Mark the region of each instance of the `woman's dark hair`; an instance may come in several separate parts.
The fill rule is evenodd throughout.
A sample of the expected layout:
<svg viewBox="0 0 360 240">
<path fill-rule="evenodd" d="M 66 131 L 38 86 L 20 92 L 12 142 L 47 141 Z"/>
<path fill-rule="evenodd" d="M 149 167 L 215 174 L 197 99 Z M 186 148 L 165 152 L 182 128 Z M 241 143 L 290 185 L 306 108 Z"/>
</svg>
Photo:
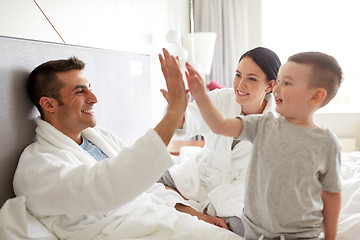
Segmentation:
<svg viewBox="0 0 360 240">
<path fill-rule="evenodd" d="M 262 47 L 258 47 L 248 51 L 242 55 L 239 61 L 240 62 L 243 58 L 248 57 L 252 58 L 252 59 L 262 70 L 266 75 L 268 80 L 269 81 L 274 79 L 275 80 L 277 79 L 277 75 L 280 67 L 281 66 L 281 62 L 279 58 L 274 52 L 269 49 Z"/>
</svg>

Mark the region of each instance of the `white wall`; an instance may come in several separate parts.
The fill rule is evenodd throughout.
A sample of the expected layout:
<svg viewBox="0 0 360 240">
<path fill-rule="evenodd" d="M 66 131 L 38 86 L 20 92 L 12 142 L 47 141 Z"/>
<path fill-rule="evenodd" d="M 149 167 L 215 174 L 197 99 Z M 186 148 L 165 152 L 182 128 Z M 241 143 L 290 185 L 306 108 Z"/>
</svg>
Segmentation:
<svg viewBox="0 0 360 240">
<path fill-rule="evenodd" d="M 317 113 L 315 116 L 315 120 L 320 124 L 328 127 L 335 132 L 338 137 L 347 139 L 348 138 L 356 138 L 356 146 L 357 150 L 360 150 L 359 145 L 360 147 L 360 113 Z M 346 144 L 346 142 L 343 143 Z"/>
<path fill-rule="evenodd" d="M 169 28 L 174 28 L 183 35 L 189 32 L 189 0 L 101 0 L 37 0 L 37 2 L 67 44 L 93 47 L 139 53 L 149 54 L 151 58 L 152 100 L 154 106 L 152 120 L 154 124 L 161 118 L 166 104 L 159 90 L 165 86 L 157 56 L 163 47 L 168 47 L 164 37 Z M 56 33 L 32 0 L 0 0 L 0 35 L 46 41 L 62 43 L 61 39 Z"/>
<path fill-rule="evenodd" d="M 169 29 L 174 28 L 184 36 L 189 30 L 189 0 L 59 0 L 36 0 L 50 20 L 68 44 L 78 45 L 149 54 L 151 58 L 151 66 L 153 114 L 153 125 L 161 118 L 166 103 L 162 98 L 159 89 L 165 87 L 157 56 L 162 47 L 166 47 L 165 34 Z M 33 1 L 29 0 L 0 0 L 0 35 L 56 42 L 62 41 L 46 20 Z M 356 137 L 358 150 L 360 145 L 360 113 L 354 113 L 342 114 L 317 114 L 316 119 L 322 124 L 330 127 L 340 137 Z M 261 22 L 258 18 L 251 22 L 252 29 L 261 28 Z M 261 5 L 257 4 L 248 5 L 249 11 L 260 11 Z M 257 42 L 261 37 L 260 30 L 248 41 Z M 255 14 L 248 12 L 249 17 Z"/>
<path fill-rule="evenodd" d="M 343 81 L 336 97 L 316 115 L 316 120 L 321 124 L 329 127 L 341 138 L 357 138 L 357 148 L 360 149 L 360 115 L 359 94 L 358 94 L 360 74 L 356 55 L 359 51 L 359 34 L 351 28 L 345 27 L 351 23 L 359 22 L 358 5 L 358 1 L 313 1 L 309 0 L 305 1 L 301 0 L 296 1 L 278 0 L 269 1 L 263 0 L 263 27 L 263 44 L 278 53 L 283 63 L 287 60 L 288 57 L 297 52 L 308 51 L 321 51 L 330 54 L 336 58 L 343 70 Z M 304 17 L 304 11 L 308 15 Z"/>
</svg>

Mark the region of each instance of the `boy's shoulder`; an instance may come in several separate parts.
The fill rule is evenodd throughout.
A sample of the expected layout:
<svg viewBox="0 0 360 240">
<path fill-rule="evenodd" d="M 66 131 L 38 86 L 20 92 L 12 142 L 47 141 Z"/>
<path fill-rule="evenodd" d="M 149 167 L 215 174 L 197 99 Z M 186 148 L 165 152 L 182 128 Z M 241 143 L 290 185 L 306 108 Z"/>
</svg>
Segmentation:
<svg viewBox="0 0 360 240">
<path fill-rule="evenodd" d="M 334 143 L 334 144 L 339 146 L 341 145 L 339 140 L 337 136 L 334 131 L 329 128 L 326 126 L 319 126 L 319 129 L 323 131 L 323 133 L 325 136 L 325 137 L 329 143 Z"/>
<path fill-rule="evenodd" d="M 250 125 L 254 127 L 257 126 L 264 128 L 271 129 L 276 125 L 278 125 L 279 119 L 279 115 L 275 112 L 270 112 L 272 111 L 261 114 L 252 114 L 244 116 L 244 115 L 239 116 L 239 118 L 241 118 L 243 122 L 244 127 L 246 127 Z"/>
<path fill-rule="evenodd" d="M 260 114 L 241 115 L 237 117 L 243 120 L 243 122 L 256 122 L 259 124 L 264 123 L 268 123 L 272 124 L 278 121 L 279 119 L 279 115 L 275 112 L 270 112 L 272 111 Z"/>
<path fill-rule="evenodd" d="M 265 112 L 261 114 L 255 114 L 252 116 L 259 118 L 263 121 L 278 121 L 280 120 L 280 116 L 277 112 L 269 111 L 270 112 Z"/>
<path fill-rule="evenodd" d="M 260 114 L 256 114 L 242 115 L 239 117 L 244 118 L 253 118 L 268 119 L 272 119 L 277 120 L 279 118 L 279 114 L 277 112 L 269 111 L 270 112 L 265 112 Z"/>
</svg>

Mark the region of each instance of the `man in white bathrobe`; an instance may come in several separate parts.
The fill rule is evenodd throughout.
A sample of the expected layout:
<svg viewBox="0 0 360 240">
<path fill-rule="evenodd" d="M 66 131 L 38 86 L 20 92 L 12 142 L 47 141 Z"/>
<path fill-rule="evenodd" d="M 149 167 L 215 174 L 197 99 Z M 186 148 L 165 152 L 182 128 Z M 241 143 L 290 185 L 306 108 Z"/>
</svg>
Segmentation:
<svg viewBox="0 0 360 240">
<path fill-rule="evenodd" d="M 164 57 L 159 55 L 163 73 L 165 77 L 170 97 L 168 111 L 156 127 L 150 130 L 131 147 L 127 147 L 118 137 L 103 129 L 94 128 L 96 124 L 93 107 L 97 99 L 90 89 L 90 85 L 83 73 L 84 63 L 76 58 L 46 62 L 35 69 L 30 75 L 27 87 L 29 96 L 42 115 L 37 120 L 36 136 L 37 140 L 26 148 L 20 158 L 14 178 L 14 191 L 17 196 L 25 196 L 27 209 L 60 239 L 133 239 L 140 238 L 155 239 L 168 239 L 172 237 L 179 239 L 213 239 L 218 237 L 222 239 L 239 239 L 235 234 L 213 225 L 226 227 L 220 220 L 200 213 L 189 207 L 178 194 L 167 190 L 160 184 L 154 184 L 166 169 L 170 167 L 173 163 L 166 148 L 186 108 L 187 100 L 184 84 L 178 74 L 178 69 L 170 69 L 167 64 L 177 60 L 164 49 Z M 210 225 L 190 215 L 214 224 Z M 185 214 L 178 211 L 189 213 Z"/>
</svg>

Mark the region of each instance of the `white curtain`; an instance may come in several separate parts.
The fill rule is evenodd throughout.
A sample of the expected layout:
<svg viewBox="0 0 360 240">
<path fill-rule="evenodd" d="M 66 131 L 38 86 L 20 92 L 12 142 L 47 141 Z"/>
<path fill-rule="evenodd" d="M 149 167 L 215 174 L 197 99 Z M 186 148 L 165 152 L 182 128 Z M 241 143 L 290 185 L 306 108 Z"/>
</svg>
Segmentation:
<svg viewBox="0 0 360 240">
<path fill-rule="evenodd" d="M 194 32 L 216 32 L 217 36 L 212 69 L 209 80 L 214 80 L 222 85 L 226 87 L 232 87 L 232 83 L 240 56 L 251 47 L 259 45 L 261 40 L 254 38 L 261 30 L 261 26 L 260 21 L 255 21 L 255 27 L 253 19 L 261 19 L 261 0 L 194 0 Z M 249 26 L 253 27 L 249 32 Z"/>
</svg>

